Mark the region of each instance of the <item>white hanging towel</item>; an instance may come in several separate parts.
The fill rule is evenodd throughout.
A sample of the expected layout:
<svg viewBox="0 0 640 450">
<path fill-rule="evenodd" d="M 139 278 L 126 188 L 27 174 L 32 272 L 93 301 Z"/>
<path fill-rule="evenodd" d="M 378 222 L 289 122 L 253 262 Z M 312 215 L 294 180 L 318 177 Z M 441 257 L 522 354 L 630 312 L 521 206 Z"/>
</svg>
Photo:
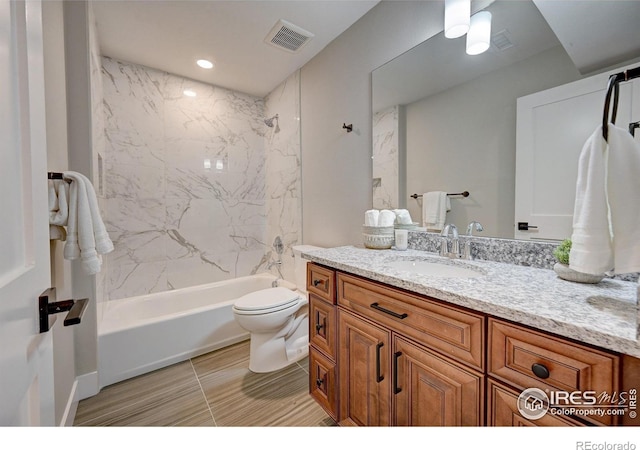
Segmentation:
<svg viewBox="0 0 640 450">
<path fill-rule="evenodd" d="M 423 193 L 423 206 L 422 210 L 423 220 L 423 226 L 426 227 L 427 231 L 441 231 L 444 227 L 446 220 L 446 212 L 451 210 L 450 200 L 446 192 L 438 191 Z"/>
<path fill-rule="evenodd" d="M 49 208 L 50 240 L 60 240 L 64 241 L 66 238 L 66 231 L 63 227 L 67 225 L 68 217 L 68 184 L 62 180 L 48 180 L 48 200 Z"/>
<path fill-rule="evenodd" d="M 572 246 L 570 254 L 570 268 L 585 273 L 600 274 L 606 272 L 627 273 L 640 271 L 640 205 L 636 197 L 640 189 L 640 147 L 627 131 L 609 124 L 608 129 L 608 143 L 603 138 L 601 125 L 597 128 L 584 145 L 579 160 L 573 221 Z"/>
<path fill-rule="evenodd" d="M 95 191 L 90 181 L 83 175 L 77 172 L 64 172 L 64 177 L 71 180 L 69 199 L 69 213 L 67 231 L 67 240 L 64 251 L 65 259 L 73 260 L 80 258 L 83 268 L 87 274 L 95 274 L 100 271 L 102 262 L 100 255 L 111 252 L 114 248 L 100 215 Z"/>
</svg>

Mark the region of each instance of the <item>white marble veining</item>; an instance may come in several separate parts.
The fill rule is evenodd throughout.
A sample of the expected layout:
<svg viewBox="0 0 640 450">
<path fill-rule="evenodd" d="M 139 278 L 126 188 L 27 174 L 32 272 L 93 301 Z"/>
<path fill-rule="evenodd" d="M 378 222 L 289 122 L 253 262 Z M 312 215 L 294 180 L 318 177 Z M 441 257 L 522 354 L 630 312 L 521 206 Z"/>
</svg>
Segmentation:
<svg viewBox="0 0 640 450">
<path fill-rule="evenodd" d="M 399 141 L 400 137 L 399 122 L 400 106 L 393 106 L 373 114 L 373 164 L 372 175 L 375 180 L 379 180 L 379 184 L 374 182 L 373 191 L 373 209 L 396 209 L 400 207 L 399 190 L 399 175 L 400 165 L 399 156 L 400 148 Z"/>
<path fill-rule="evenodd" d="M 293 75 L 265 99 L 198 82 L 138 65 L 102 58 L 106 147 L 105 152 L 105 221 L 115 246 L 114 252 L 107 256 L 106 296 L 112 299 L 217 281 L 265 271 L 270 258 L 271 244 L 276 235 L 280 235 L 289 247 L 299 241 L 300 215 L 299 72 Z M 263 121 L 272 111 L 279 113 L 280 119 L 278 134 Z M 182 92 L 187 89 L 195 91 L 197 97 L 187 97 Z"/>
<path fill-rule="evenodd" d="M 640 357 L 640 344 L 637 338 L 637 283 L 607 278 L 598 284 L 582 284 L 561 280 L 552 270 L 535 268 L 489 261 L 458 261 L 440 257 L 436 254 L 417 250 L 398 251 L 392 250 L 372 250 L 347 246 L 304 253 L 305 258 L 330 267 L 465 307 L 607 349 Z M 484 272 L 484 276 L 469 278 L 443 278 L 397 270 L 388 263 L 400 260 L 425 260 L 468 267 Z"/>
</svg>

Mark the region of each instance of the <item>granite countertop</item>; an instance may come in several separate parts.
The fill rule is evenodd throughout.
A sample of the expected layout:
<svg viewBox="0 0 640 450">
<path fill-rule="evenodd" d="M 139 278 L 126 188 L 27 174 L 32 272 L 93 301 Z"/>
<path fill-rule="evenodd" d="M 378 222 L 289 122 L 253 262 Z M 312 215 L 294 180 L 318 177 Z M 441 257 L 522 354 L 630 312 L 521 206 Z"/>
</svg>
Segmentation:
<svg viewBox="0 0 640 450">
<path fill-rule="evenodd" d="M 450 260 L 433 253 L 416 250 L 399 251 L 391 250 L 374 250 L 349 246 L 303 252 L 303 257 L 311 261 L 343 271 L 492 315 L 624 354 L 640 357 L 640 343 L 637 338 L 638 323 L 638 309 L 637 305 L 638 283 L 605 278 L 598 284 L 584 284 L 567 281 L 558 278 L 554 271 L 489 261 Z M 390 263 L 404 260 L 425 261 L 465 267 L 481 272 L 481 276 L 469 278 L 446 278 L 408 272 L 396 269 Z"/>
</svg>

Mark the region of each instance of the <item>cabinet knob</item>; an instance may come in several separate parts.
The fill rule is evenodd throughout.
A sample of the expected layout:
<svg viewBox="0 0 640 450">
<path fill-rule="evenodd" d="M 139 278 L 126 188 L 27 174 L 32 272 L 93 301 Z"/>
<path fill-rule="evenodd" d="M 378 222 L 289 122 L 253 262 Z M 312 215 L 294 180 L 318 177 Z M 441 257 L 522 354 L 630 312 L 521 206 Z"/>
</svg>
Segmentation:
<svg viewBox="0 0 640 450">
<path fill-rule="evenodd" d="M 323 381 L 322 379 L 318 378 L 317 377 L 316 382 L 317 387 L 320 387 L 322 385 Z"/>
<path fill-rule="evenodd" d="M 323 324 L 317 323 L 316 322 L 315 329 L 316 327 L 316 332 L 319 332 L 324 326 Z"/>
<path fill-rule="evenodd" d="M 550 373 L 547 367 L 542 364 L 538 363 L 534 363 L 531 368 L 533 372 L 538 378 L 545 379 L 549 377 Z"/>
<path fill-rule="evenodd" d="M 324 284 L 324 281 L 322 280 L 313 280 L 313 286 L 316 287 L 320 284 Z"/>
</svg>

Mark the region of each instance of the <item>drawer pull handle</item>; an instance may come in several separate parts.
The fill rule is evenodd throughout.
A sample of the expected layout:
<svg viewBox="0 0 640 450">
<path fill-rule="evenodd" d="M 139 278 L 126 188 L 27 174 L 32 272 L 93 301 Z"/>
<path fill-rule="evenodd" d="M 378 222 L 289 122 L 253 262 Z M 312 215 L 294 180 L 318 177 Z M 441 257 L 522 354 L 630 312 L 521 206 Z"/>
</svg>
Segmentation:
<svg viewBox="0 0 640 450">
<path fill-rule="evenodd" d="M 316 287 L 320 284 L 324 284 L 324 280 L 313 280 L 313 286 Z"/>
<path fill-rule="evenodd" d="M 394 382 L 394 386 L 393 390 L 394 394 L 399 394 L 402 390 L 398 385 L 398 360 L 399 358 L 402 354 L 402 352 L 395 352 L 394 355 L 393 376 Z"/>
<path fill-rule="evenodd" d="M 536 363 L 532 365 L 531 369 L 535 375 L 539 378 L 544 379 L 548 378 L 550 375 L 550 373 L 547 367 L 542 364 Z"/>
<path fill-rule="evenodd" d="M 370 307 L 390 315 L 397 318 L 402 319 L 406 318 L 409 314 L 405 313 L 400 314 L 382 307 L 376 302 L 371 304 Z"/>
<path fill-rule="evenodd" d="M 379 383 L 384 380 L 384 376 L 381 375 L 380 358 L 380 349 L 385 345 L 382 343 L 378 343 L 376 347 L 376 381 Z"/>
<path fill-rule="evenodd" d="M 317 387 L 321 387 L 322 383 L 323 385 L 323 380 L 321 378 L 317 378 L 316 381 L 316 383 Z"/>
<path fill-rule="evenodd" d="M 316 333 L 319 333 L 321 329 L 325 327 L 326 323 L 326 318 L 325 321 L 324 319 L 322 324 L 320 324 L 320 314 L 317 310 L 316 315 L 316 323 L 315 325 Z"/>
</svg>

